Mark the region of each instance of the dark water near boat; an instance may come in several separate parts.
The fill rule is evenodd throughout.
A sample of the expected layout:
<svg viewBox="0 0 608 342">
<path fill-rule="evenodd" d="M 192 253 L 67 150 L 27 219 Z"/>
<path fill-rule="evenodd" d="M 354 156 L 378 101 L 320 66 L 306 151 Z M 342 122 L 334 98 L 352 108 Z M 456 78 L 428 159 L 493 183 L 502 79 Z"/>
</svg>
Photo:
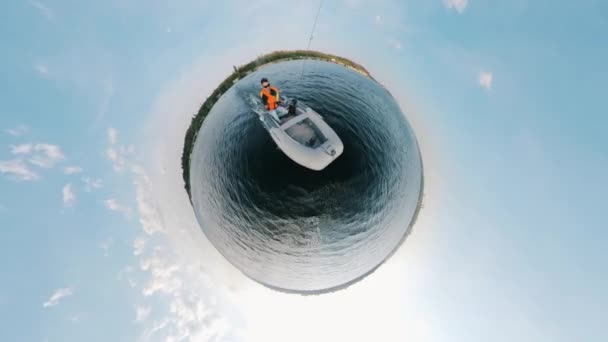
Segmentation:
<svg viewBox="0 0 608 342">
<path fill-rule="evenodd" d="M 227 259 L 249 277 L 265 285 L 285 291 L 303 293 L 319 293 L 338 289 L 359 280 L 379 266 L 400 244 L 409 231 L 421 195 L 422 181 L 422 165 L 415 137 L 404 115 L 390 94 L 379 84 L 358 72 L 333 63 L 317 61 L 290 61 L 268 65 L 242 79 L 220 98 L 207 117 L 198 135 L 192 155 L 191 174 L 192 200 L 196 216 L 206 236 Z M 250 100 L 259 94 L 259 80 L 265 76 L 288 97 L 299 99 L 322 115 L 344 142 L 344 153 L 323 171 L 312 171 L 300 166 L 288 158 L 276 146 L 254 111 L 260 108 Z M 305 75 L 301 78 L 302 63 L 305 63 Z"/>
</svg>

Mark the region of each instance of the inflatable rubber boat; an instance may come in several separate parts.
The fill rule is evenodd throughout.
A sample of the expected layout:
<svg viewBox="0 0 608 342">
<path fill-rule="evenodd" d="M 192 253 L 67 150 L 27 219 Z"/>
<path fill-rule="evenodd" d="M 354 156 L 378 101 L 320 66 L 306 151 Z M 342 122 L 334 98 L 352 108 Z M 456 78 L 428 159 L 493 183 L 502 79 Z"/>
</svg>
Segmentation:
<svg viewBox="0 0 608 342">
<path fill-rule="evenodd" d="M 289 158 L 300 165 L 312 170 L 321 171 L 342 154 L 343 144 L 339 137 L 320 115 L 309 107 L 294 99 L 290 100 L 284 98 L 275 110 L 260 112 L 260 119 L 276 144 Z"/>
</svg>

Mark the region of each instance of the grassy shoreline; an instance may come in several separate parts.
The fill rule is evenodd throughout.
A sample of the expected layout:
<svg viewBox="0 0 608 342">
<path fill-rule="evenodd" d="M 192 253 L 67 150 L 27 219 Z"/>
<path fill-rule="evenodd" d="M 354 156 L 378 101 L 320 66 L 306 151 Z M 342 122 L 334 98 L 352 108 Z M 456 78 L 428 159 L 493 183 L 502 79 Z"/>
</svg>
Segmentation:
<svg viewBox="0 0 608 342">
<path fill-rule="evenodd" d="M 283 61 L 311 59 L 331 62 L 345 66 L 373 79 L 369 72 L 361 65 L 346 58 L 316 51 L 306 50 L 298 50 L 286 51 L 282 50 L 273 52 L 258 57 L 254 60 L 242 66 L 234 66 L 234 71 L 209 95 L 200 108 L 197 114 L 193 116 L 189 127 L 186 132 L 182 156 L 182 172 L 185 188 L 191 201 L 190 176 L 190 161 L 191 155 L 197 135 L 207 115 L 218 99 L 238 81 L 249 74 L 256 71 L 261 67 L 265 65 Z"/>
</svg>

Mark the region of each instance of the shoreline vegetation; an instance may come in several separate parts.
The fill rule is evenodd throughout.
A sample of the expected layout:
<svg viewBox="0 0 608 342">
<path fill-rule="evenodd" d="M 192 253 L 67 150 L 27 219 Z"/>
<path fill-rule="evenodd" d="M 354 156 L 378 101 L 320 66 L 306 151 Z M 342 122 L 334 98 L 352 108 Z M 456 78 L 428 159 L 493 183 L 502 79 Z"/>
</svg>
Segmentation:
<svg viewBox="0 0 608 342">
<path fill-rule="evenodd" d="M 254 60 L 244 65 L 234 67 L 233 73 L 226 78 L 207 98 L 201 106 L 197 114 L 193 116 L 189 127 L 186 132 L 182 157 L 182 172 L 185 189 L 191 202 L 190 175 L 190 161 L 191 155 L 197 135 L 207 115 L 221 96 L 233 86 L 236 82 L 265 65 L 273 63 L 294 60 L 319 60 L 336 63 L 354 70 L 372 79 L 374 79 L 367 70 L 361 65 L 346 58 L 316 51 L 308 50 L 279 50 L 258 57 Z"/>
</svg>

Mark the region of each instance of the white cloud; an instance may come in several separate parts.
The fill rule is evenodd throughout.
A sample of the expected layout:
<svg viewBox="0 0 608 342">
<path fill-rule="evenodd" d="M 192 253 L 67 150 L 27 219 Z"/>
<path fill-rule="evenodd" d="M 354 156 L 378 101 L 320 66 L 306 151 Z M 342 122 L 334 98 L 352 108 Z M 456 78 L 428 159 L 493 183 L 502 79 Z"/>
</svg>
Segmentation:
<svg viewBox="0 0 608 342">
<path fill-rule="evenodd" d="M 181 278 L 173 276 L 179 269 L 177 264 L 165 257 L 157 256 L 151 257 L 141 261 L 140 266 L 141 270 L 150 272 L 152 277 L 152 278 L 142 292 L 146 296 L 150 296 L 158 292 L 166 294 L 171 294 L 177 291 L 182 285 Z"/>
<path fill-rule="evenodd" d="M 118 131 L 113 128 L 109 128 L 107 132 L 109 146 L 106 150 L 106 156 L 112 163 L 113 169 L 117 172 L 121 172 L 125 169 L 128 162 L 127 160 L 130 155 L 134 154 L 135 150 L 134 146 L 132 145 L 127 146 L 117 145 L 118 141 Z"/>
<path fill-rule="evenodd" d="M 150 241 L 155 241 L 159 244 L 165 242 L 166 232 L 163 216 L 153 192 L 152 182 L 143 168 L 131 162 L 126 156 L 133 153 L 134 147 L 127 148 L 118 145 L 118 131 L 108 130 L 109 147 L 105 152 L 113 162 L 115 169 L 128 170 L 132 175 L 136 193 L 136 210 L 142 230 L 148 235 L 160 234 L 161 240 L 146 240 L 144 236 L 133 240 L 133 254 L 139 256 L 140 270 L 149 275 L 149 279 L 142 285 L 141 292 L 145 298 L 160 298 L 168 301 L 169 307 L 164 316 L 157 321 L 153 321 L 143 327 L 144 331 L 140 340 L 150 340 L 156 337 L 160 340 L 172 341 L 221 339 L 224 334 L 226 324 L 220 320 L 216 310 L 208 299 L 209 294 L 204 294 L 205 288 L 191 285 L 198 282 L 190 277 L 204 277 L 197 267 L 184 266 L 171 251 L 160 245 L 147 246 Z M 144 305 L 136 308 L 135 322 L 149 321 L 150 308 Z M 118 274 L 120 279 L 126 279 L 131 287 L 137 286 L 132 268 L 128 266 Z M 108 209 L 116 211 L 125 210 L 115 199 L 108 199 L 104 203 Z M 144 248 L 151 253 L 144 254 Z"/>
<path fill-rule="evenodd" d="M 20 144 L 22 145 L 11 146 L 11 153 L 15 155 L 31 155 L 29 162 L 40 167 L 47 168 L 51 168 L 58 162 L 65 159 L 65 157 L 60 147 L 56 145 L 45 143 L 31 144 L 33 143 Z"/>
<path fill-rule="evenodd" d="M 104 185 L 102 180 L 100 179 L 93 179 L 89 177 L 83 177 L 82 180 L 84 184 L 85 191 L 88 192 L 92 192 L 93 190 L 102 188 Z"/>
<path fill-rule="evenodd" d="M 113 169 L 117 172 L 120 172 L 124 170 L 126 163 L 125 159 L 119 154 L 117 150 L 112 147 L 109 147 L 106 151 L 106 155 L 108 159 L 112 162 Z"/>
<path fill-rule="evenodd" d="M 76 196 L 74 192 L 73 193 L 72 185 L 69 183 L 64 186 L 62 190 L 63 198 L 63 202 L 64 206 L 69 207 L 73 206 L 74 202 L 75 204 Z"/>
<path fill-rule="evenodd" d="M 135 288 L 137 286 L 137 282 L 135 280 L 133 276 L 134 270 L 134 268 L 130 266 L 126 266 L 124 269 L 120 270 L 118 274 L 117 275 L 117 279 L 120 280 L 126 279 L 126 280 L 131 288 Z"/>
<path fill-rule="evenodd" d="M 116 199 L 108 199 L 104 201 L 104 205 L 108 210 L 124 214 L 125 216 L 129 216 L 131 214 L 131 210 L 130 208 L 120 204 Z"/>
<path fill-rule="evenodd" d="M 39 176 L 34 172 L 29 169 L 27 164 L 26 164 L 21 160 L 16 159 L 12 160 L 0 161 L 0 173 L 5 173 L 13 176 L 15 180 L 30 181 L 39 179 Z"/>
<path fill-rule="evenodd" d="M 12 136 L 19 136 L 23 135 L 29 131 L 29 127 L 25 125 L 19 125 L 13 128 L 5 129 L 4 132 Z"/>
<path fill-rule="evenodd" d="M 66 158 L 65 157 L 60 147 L 56 145 L 43 143 L 41 144 L 37 144 L 33 146 L 34 154 L 29 160 L 29 162 L 35 165 L 39 166 L 43 168 L 49 168 L 53 167 L 56 163 Z"/>
<path fill-rule="evenodd" d="M 138 237 L 133 242 L 133 254 L 139 257 L 140 270 L 146 273 L 149 277 L 140 289 L 143 296 L 151 301 L 159 299 L 168 301 L 168 308 L 158 320 L 150 321 L 151 307 L 147 304 L 136 307 L 134 321 L 141 323 L 147 322 L 142 328 L 142 335 L 139 340 L 145 341 L 156 339 L 170 341 L 201 340 L 221 340 L 228 330 L 226 321 L 219 316 L 219 310 L 215 307 L 216 303 L 206 291 L 209 287 L 209 282 L 201 282 L 206 276 L 200 272 L 197 261 L 193 264 L 182 263 L 174 253 L 164 245 L 166 239 L 154 240 L 158 244 L 154 246 L 148 246 L 149 241 L 142 237 Z M 147 234 L 158 234 L 166 238 L 162 215 L 153 195 L 152 183 L 143 169 L 137 165 L 127 164 L 134 177 L 134 185 L 136 189 L 137 210 L 142 230 Z M 126 279 L 131 287 L 138 286 L 133 276 L 134 270 L 128 266 L 119 273 L 119 279 Z M 144 255 L 144 248 L 151 252 Z"/>
<path fill-rule="evenodd" d="M 53 10 L 47 6 L 38 1 L 29 1 L 30 5 L 34 7 L 39 13 L 48 19 L 52 19 L 56 16 Z"/>
<path fill-rule="evenodd" d="M 135 239 L 133 243 L 133 254 L 137 256 L 137 255 L 141 255 L 143 253 L 145 246 L 145 241 L 143 238 L 139 237 Z"/>
<path fill-rule="evenodd" d="M 69 175 L 77 174 L 82 172 L 83 170 L 81 167 L 77 166 L 69 166 L 64 168 L 64 174 Z"/>
<path fill-rule="evenodd" d="M 446 8 L 455 10 L 459 13 L 463 13 L 466 8 L 468 5 L 468 0 L 443 0 L 443 2 Z"/>
<path fill-rule="evenodd" d="M 73 295 L 73 290 L 70 288 L 59 288 L 61 289 L 57 289 L 47 301 L 43 303 L 42 307 L 44 308 L 51 307 L 56 305 L 63 299 L 72 295 Z"/>
<path fill-rule="evenodd" d="M 187 340 L 198 341 L 222 340 L 230 332 L 227 320 L 220 316 L 216 297 L 208 292 L 210 281 L 201 270 L 198 263 L 187 260 L 182 260 L 170 250 L 157 246 L 148 249 L 153 251 L 152 255 L 143 256 L 142 249 L 145 244 L 142 238 L 134 240 L 133 249 L 134 254 L 141 256 L 140 263 L 140 269 L 149 274 L 149 279 L 142 288 L 142 294 L 147 297 L 161 298 L 168 301 L 169 310 L 165 311 L 164 317 L 152 322 L 146 328 L 140 340 L 149 340 L 156 339 L 170 341 L 183 341 Z M 157 233 L 165 237 L 164 221 L 162 213 L 156 202 L 153 194 L 152 183 L 145 172 L 139 166 L 135 165 L 130 168 L 134 175 L 141 228 L 148 234 Z"/>
<path fill-rule="evenodd" d="M 400 50 L 402 47 L 402 45 L 400 41 L 396 39 L 388 39 L 387 41 L 389 45 L 393 48 L 397 50 Z"/>
<path fill-rule="evenodd" d="M 116 129 L 114 128 L 108 128 L 107 132 L 108 140 L 108 141 L 110 145 L 114 145 L 117 143 L 118 133 Z"/>
<path fill-rule="evenodd" d="M 98 244 L 99 248 L 103 250 L 105 256 L 107 256 L 110 248 L 111 248 L 114 243 L 114 241 L 112 238 L 108 238 L 102 241 Z"/>
<path fill-rule="evenodd" d="M 382 23 L 382 19 L 381 15 L 376 15 L 374 18 L 375 22 L 379 24 Z"/>
<path fill-rule="evenodd" d="M 40 75 L 45 76 L 49 75 L 49 69 L 48 65 L 44 62 L 37 62 L 35 63 L 34 64 L 34 68 Z"/>
<path fill-rule="evenodd" d="M 115 91 L 113 80 L 111 76 L 104 77 L 100 85 L 102 89 L 100 92 L 101 96 L 100 100 L 100 104 L 96 114 L 93 126 L 96 126 L 98 122 L 100 122 L 107 112 Z"/>
<path fill-rule="evenodd" d="M 486 89 L 490 89 L 492 87 L 493 81 L 493 74 L 489 72 L 480 72 L 478 78 L 479 85 Z"/>
<path fill-rule="evenodd" d="M 155 200 L 151 193 L 152 190 L 150 181 L 148 177 L 141 168 L 135 166 L 131 170 L 139 176 L 135 178 L 134 182 L 136 190 L 136 195 L 137 207 L 140 217 L 139 219 L 143 229 L 147 234 L 151 235 L 160 232 L 164 232 L 164 223 L 162 217 L 157 209 Z"/>
<path fill-rule="evenodd" d="M 0 173 L 6 173 L 11 175 L 18 180 L 27 180 L 29 181 L 39 179 L 38 175 L 28 167 L 24 160 L 26 159 L 31 164 L 44 168 L 51 168 L 58 162 L 66 158 L 65 157 L 59 146 L 45 143 L 34 144 L 30 143 L 15 145 L 10 145 L 11 153 L 18 157 L 17 159 L 0 161 Z M 10 132 L 16 134 L 19 132 Z"/>
<path fill-rule="evenodd" d="M 137 306 L 136 309 L 136 316 L 135 321 L 138 322 L 142 322 L 146 320 L 150 314 L 151 312 L 151 308 L 149 307 L 143 307 Z"/>
<path fill-rule="evenodd" d="M 23 144 L 15 146 L 13 144 L 11 147 L 11 153 L 17 155 L 26 154 L 30 154 L 33 150 L 33 144 L 29 143 L 27 144 Z"/>
<path fill-rule="evenodd" d="M 221 341 L 228 331 L 228 321 L 220 316 L 215 297 L 209 297 L 208 285 L 201 287 L 200 273 L 195 271 L 181 268 L 174 256 L 163 255 L 147 259 L 142 261 L 142 269 L 149 272 L 151 279 L 143 289 L 142 293 L 145 297 L 155 295 L 168 300 L 169 310 L 165 311 L 165 316 L 158 320 L 153 322 L 143 335 L 141 340 L 149 340 L 156 339 L 170 341 Z"/>
<path fill-rule="evenodd" d="M 211 281 L 200 269 L 198 260 L 189 259 L 183 260 L 175 253 L 173 248 L 163 244 L 168 242 L 164 215 L 168 215 L 168 219 L 183 219 L 187 215 L 181 215 L 177 218 L 174 211 L 163 211 L 159 202 L 167 200 L 157 197 L 158 185 L 149 178 L 147 170 L 133 163 L 129 155 L 134 149 L 121 147 L 121 137 L 119 132 L 108 133 L 108 144 L 105 153 L 115 166 L 132 174 L 136 195 L 136 207 L 133 212 L 138 216 L 142 231 L 148 235 L 154 234 L 157 238 L 149 238 L 145 236 L 140 240 L 133 241 L 133 253 L 139 256 L 140 272 L 149 277 L 141 282 L 129 265 L 119 273 L 119 277 L 140 290 L 146 302 L 139 304 L 143 309 L 159 300 L 163 303 L 168 303 L 169 307 L 165 310 L 159 311 L 160 317 L 154 320 L 149 316 L 141 326 L 143 330 L 139 340 L 184 341 L 188 340 L 199 341 L 223 340 L 228 330 L 226 320 L 220 316 L 223 311 L 217 307 L 217 293 L 208 291 Z M 179 181 L 179 172 L 167 172 L 167 176 L 174 175 Z M 181 186 L 178 186 L 179 194 L 183 195 Z M 193 218 L 191 210 L 184 209 Z M 136 310 L 134 320 L 138 319 Z M 184 207 L 187 201 L 184 195 Z M 192 224 L 188 218 L 188 224 Z"/>
</svg>

